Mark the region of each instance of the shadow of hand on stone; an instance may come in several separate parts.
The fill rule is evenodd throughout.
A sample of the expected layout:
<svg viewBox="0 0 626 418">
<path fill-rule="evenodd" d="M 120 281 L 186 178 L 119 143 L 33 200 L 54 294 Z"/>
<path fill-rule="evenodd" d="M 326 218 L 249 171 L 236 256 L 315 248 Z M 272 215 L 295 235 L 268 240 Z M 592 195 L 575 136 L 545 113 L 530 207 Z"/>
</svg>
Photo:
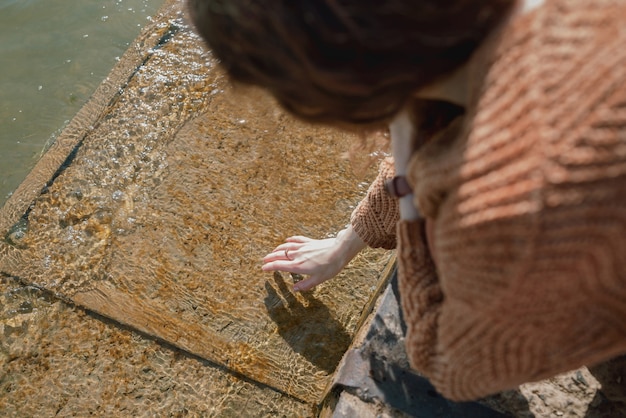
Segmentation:
<svg viewBox="0 0 626 418">
<path fill-rule="evenodd" d="M 302 294 L 298 297 L 290 291 L 281 273 L 274 272 L 274 286 L 269 281 L 265 283 L 267 294 L 265 298 L 265 305 L 270 316 L 277 326 L 279 333 L 294 351 L 302 355 L 317 367 L 329 373 L 333 372 L 350 343 L 350 337 L 338 320 L 333 317 L 326 306 L 310 294 Z"/>
</svg>

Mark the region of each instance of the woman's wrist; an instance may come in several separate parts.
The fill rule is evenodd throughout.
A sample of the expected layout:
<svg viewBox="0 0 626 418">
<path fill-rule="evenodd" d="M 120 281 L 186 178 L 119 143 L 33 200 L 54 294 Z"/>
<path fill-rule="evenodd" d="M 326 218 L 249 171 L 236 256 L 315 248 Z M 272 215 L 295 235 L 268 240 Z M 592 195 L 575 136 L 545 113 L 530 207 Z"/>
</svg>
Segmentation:
<svg viewBox="0 0 626 418">
<path fill-rule="evenodd" d="M 367 245 L 359 236 L 350 224 L 347 228 L 338 233 L 336 239 L 339 250 L 339 255 L 341 258 L 344 265 L 348 264 L 360 251 L 364 249 Z"/>
</svg>

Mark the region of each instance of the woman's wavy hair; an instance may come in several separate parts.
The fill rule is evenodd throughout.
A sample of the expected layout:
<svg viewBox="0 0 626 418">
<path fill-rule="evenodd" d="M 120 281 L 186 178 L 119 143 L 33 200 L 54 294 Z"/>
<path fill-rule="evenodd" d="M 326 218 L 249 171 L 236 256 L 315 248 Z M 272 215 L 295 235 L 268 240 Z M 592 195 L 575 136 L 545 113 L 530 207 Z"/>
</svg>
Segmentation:
<svg viewBox="0 0 626 418">
<path fill-rule="evenodd" d="M 232 79 L 238 82 L 257 85 L 268 89 L 287 110 L 308 121 L 349 125 L 380 125 L 389 121 L 407 102 L 415 91 L 460 66 L 507 13 L 515 0 L 228 0 L 187 0 L 192 22 Z"/>
</svg>

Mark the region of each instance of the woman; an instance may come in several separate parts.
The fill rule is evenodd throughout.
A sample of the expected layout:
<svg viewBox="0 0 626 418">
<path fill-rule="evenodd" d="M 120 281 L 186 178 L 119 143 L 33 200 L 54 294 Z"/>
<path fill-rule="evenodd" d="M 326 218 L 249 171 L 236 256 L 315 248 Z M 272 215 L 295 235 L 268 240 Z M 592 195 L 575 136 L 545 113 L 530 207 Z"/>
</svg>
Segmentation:
<svg viewBox="0 0 626 418">
<path fill-rule="evenodd" d="M 383 2 L 344 0 L 290 1 L 188 0 L 194 24 L 234 80 L 265 86 L 287 109 L 306 120 L 345 126 L 390 127 L 396 180 L 389 182 L 396 202 L 381 187 L 393 168 L 387 163 L 354 214 L 351 226 L 333 241 L 289 240 L 267 258 L 265 267 L 313 273 L 301 289 L 309 288 L 337 273 L 364 245 L 397 244 L 401 302 L 407 324 L 407 353 L 413 367 L 426 375 L 443 395 L 456 401 L 473 399 L 574 368 L 595 363 L 626 352 L 626 47 L 626 0 L 471 1 L 467 0 L 391 0 Z"/>
</svg>

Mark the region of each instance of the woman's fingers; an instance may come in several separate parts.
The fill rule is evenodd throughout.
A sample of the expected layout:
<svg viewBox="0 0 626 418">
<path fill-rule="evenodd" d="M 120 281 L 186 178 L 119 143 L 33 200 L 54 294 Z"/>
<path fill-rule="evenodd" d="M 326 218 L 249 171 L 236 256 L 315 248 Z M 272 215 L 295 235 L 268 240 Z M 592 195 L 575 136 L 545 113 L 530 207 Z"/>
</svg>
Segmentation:
<svg viewBox="0 0 626 418">
<path fill-rule="evenodd" d="M 263 262 L 265 263 L 278 260 L 284 260 L 293 261 L 296 255 L 297 248 L 292 246 L 293 247 L 285 246 L 286 247 L 279 246 L 272 252 L 263 257 Z"/>
<path fill-rule="evenodd" d="M 308 237 L 302 236 L 293 236 L 286 239 L 286 242 L 299 243 L 305 243 L 313 241 L 313 239 Z"/>
<path fill-rule="evenodd" d="M 303 246 L 304 244 L 305 243 L 289 242 L 285 242 L 274 248 L 273 252 L 275 252 L 287 250 L 292 250 L 297 249 Z"/>
<path fill-rule="evenodd" d="M 302 280 L 294 284 L 293 289 L 295 292 L 307 291 L 312 289 L 326 280 L 318 276 L 312 276 Z"/>
<path fill-rule="evenodd" d="M 299 263 L 295 263 L 291 260 L 275 260 L 277 261 L 266 262 L 262 267 L 262 271 L 279 271 L 300 274 L 309 274 L 309 270 L 305 268 Z"/>
<path fill-rule="evenodd" d="M 270 253 L 263 258 L 262 271 L 281 271 L 310 276 L 294 285 L 294 291 L 300 291 L 309 290 L 339 273 L 350 258 L 346 261 L 344 244 L 345 240 L 340 241 L 336 238 L 317 240 L 302 236 L 291 236 L 283 243 L 279 245 Z"/>
</svg>

